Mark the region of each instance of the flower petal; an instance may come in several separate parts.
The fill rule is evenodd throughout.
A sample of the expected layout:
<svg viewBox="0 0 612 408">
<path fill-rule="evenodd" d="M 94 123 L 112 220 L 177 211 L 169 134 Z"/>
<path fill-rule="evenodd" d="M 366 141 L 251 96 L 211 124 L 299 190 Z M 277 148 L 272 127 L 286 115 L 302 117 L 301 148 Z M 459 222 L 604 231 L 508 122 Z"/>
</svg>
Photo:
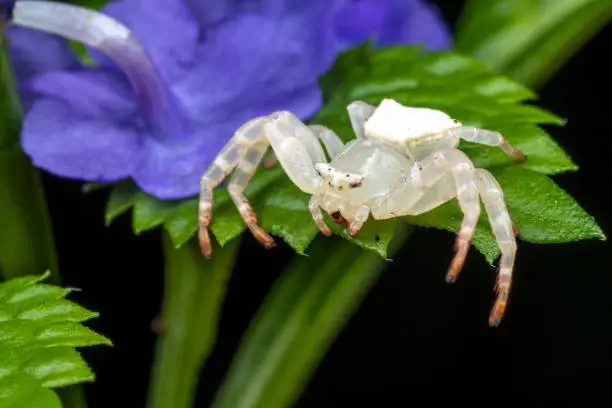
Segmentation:
<svg viewBox="0 0 612 408">
<path fill-rule="evenodd" d="M 134 101 L 130 86 L 127 80 L 104 70 L 84 68 L 76 70 L 50 71 L 37 76 L 31 80 L 30 85 L 32 90 L 43 96 L 52 97 L 68 104 L 80 114 L 105 120 L 119 120 L 128 118 L 135 114 L 137 107 Z"/>
<path fill-rule="evenodd" d="M 421 0 L 358 0 L 352 2 L 336 14 L 336 24 L 341 50 L 361 42 L 371 37 L 375 38 L 378 45 L 405 44 L 423 45 L 431 49 L 442 49 L 449 48 L 451 44 L 451 33 L 436 7 Z"/>
<path fill-rule="evenodd" d="M 28 88 L 27 83 L 33 76 L 45 71 L 69 68 L 78 66 L 78 61 L 75 55 L 70 49 L 67 42 L 59 37 L 47 34 L 39 31 L 21 27 L 10 26 L 6 28 L 6 33 L 9 43 L 9 55 L 21 93 L 23 103 L 26 108 L 30 106 L 34 96 Z"/>
<path fill-rule="evenodd" d="M 76 179 L 101 182 L 113 182 L 129 176 L 141 161 L 140 139 L 142 131 L 128 124 L 86 116 L 76 111 L 66 103 L 49 98 L 42 98 L 37 100 L 26 116 L 23 124 L 21 140 L 24 151 L 29 155 L 35 165 L 56 175 Z"/>
<path fill-rule="evenodd" d="M 199 181 L 220 150 L 229 140 L 237 129 L 247 121 L 262 114 L 281 109 L 287 109 L 302 117 L 313 115 L 319 107 L 321 97 L 318 83 L 313 83 L 301 89 L 296 89 L 286 94 L 278 94 L 257 104 L 233 105 L 229 108 L 220 105 L 202 112 L 209 121 L 198 128 L 198 132 L 192 135 L 192 146 L 182 151 L 170 148 L 164 144 L 157 143 L 153 138 L 144 139 L 144 162 L 134 173 L 133 178 L 140 188 L 150 194 L 162 199 L 175 199 L 187 197 L 197 194 L 199 190 Z"/>
<path fill-rule="evenodd" d="M 334 8 L 344 5 L 352 0 L 313 0 L 309 1 L 299 0 L 217 0 L 213 1 L 199 0 L 185 0 L 191 8 L 194 16 L 200 23 L 204 27 L 211 27 L 226 20 L 235 14 L 258 14 L 264 16 L 278 18 L 283 18 L 298 14 L 303 17 L 324 12 L 331 12 Z"/>
<path fill-rule="evenodd" d="M 425 46 L 432 50 L 449 49 L 452 45 L 452 35 L 448 26 L 436 6 L 425 1 L 419 0 L 387 0 L 394 11 L 390 25 L 380 34 L 379 45 L 388 45 L 406 43 Z"/>
<path fill-rule="evenodd" d="M 113 0 L 100 11 L 122 22 L 134 33 L 166 80 L 171 80 L 182 74 L 184 69 L 189 67 L 193 63 L 199 36 L 200 27 L 193 17 L 189 8 L 183 0 Z M 90 51 L 92 57 L 104 66 L 114 66 L 113 62 L 107 57 L 96 51 Z"/>
<path fill-rule="evenodd" d="M 188 110 L 190 119 L 203 124 L 220 122 L 240 111 L 253 115 L 268 114 L 277 109 L 291 109 L 292 99 L 281 99 L 290 96 L 292 92 L 314 83 L 333 61 L 335 50 L 333 34 L 323 23 L 311 26 L 311 30 L 303 30 L 306 22 L 289 19 L 277 20 L 255 15 L 240 15 L 220 26 L 210 34 L 200 50 L 199 64 L 180 82 L 175 84 L 174 90 L 179 99 Z M 319 106 L 321 99 L 311 102 L 311 106 Z"/>
</svg>

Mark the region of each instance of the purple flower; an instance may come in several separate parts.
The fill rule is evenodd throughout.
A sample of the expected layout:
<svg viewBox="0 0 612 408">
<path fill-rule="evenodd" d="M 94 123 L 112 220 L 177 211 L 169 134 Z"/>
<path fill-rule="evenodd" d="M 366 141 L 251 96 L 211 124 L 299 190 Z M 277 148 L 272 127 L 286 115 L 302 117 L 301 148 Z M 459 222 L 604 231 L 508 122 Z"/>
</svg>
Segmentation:
<svg viewBox="0 0 612 408">
<path fill-rule="evenodd" d="M 45 70 L 29 80 L 28 87 L 39 95 L 25 117 L 22 134 L 22 146 L 37 166 L 57 175 L 80 180 L 108 182 L 131 178 L 146 192 L 163 199 L 183 198 L 198 193 L 200 177 L 236 129 L 249 119 L 281 109 L 291 111 L 303 120 L 312 116 L 321 107 L 321 93 L 317 80 L 332 64 L 339 51 L 374 36 L 380 44 L 417 43 L 438 49 L 449 46 L 449 35 L 437 13 L 420 0 L 311 0 L 228 0 L 211 2 L 198 0 L 115 0 L 102 10 L 106 15 L 49 2 L 18 2 L 14 14 L 14 24 L 45 30 L 92 45 L 91 54 L 100 66 Z"/>
<path fill-rule="evenodd" d="M 16 68 L 14 73 L 20 93 L 21 99 L 25 109 L 29 108 L 36 95 L 27 86 L 29 79 L 45 71 L 73 68 L 78 66 L 78 60 L 68 46 L 67 42 L 58 37 L 50 35 L 40 31 L 21 27 L 9 26 L 5 29 L 6 38 L 10 46 L 9 51 L 11 63 Z M 15 1 L 0 0 L 0 29 L 4 18 L 9 19 L 12 6 Z"/>
</svg>

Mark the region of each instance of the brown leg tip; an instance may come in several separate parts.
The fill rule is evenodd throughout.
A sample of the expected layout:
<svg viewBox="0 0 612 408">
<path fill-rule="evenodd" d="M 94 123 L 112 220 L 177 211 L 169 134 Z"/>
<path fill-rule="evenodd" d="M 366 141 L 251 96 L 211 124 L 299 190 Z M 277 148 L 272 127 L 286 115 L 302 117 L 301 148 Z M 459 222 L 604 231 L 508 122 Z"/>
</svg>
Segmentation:
<svg viewBox="0 0 612 408">
<path fill-rule="evenodd" d="M 492 327 L 498 327 L 505 313 L 506 307 L 506 299 L 498 299 L 495 304 L 491 312 L 489 319 L 489 325 Z"/>
<path fill-rule="evenodd" d="M 526 160 L 527 156 L 520 150 L 518 149 L 514 149 L 513 155 L 514 159 L 518 161 L 522 161 Z"/>
<path fill-rule="evenodd" d="M 347 233 L 352 237 L 356 236 L 360 231 L 362 229 L 359 227 L 354 227 L 349 224 L 348 228 L 347 229 Z"/>
<path fill-rule="evenodd" d="M 267 249 L 275 248 L 276 244 L 273 238 L 269 234 L 256 224 L 249 224 L 248 226 L 251 231 L 252 235 Z"/>
<path fill-rule="evenodd" d="M 465 262 L 470 245 L 472 245 L 470 241 L 460 237 L 457 237 L 455 244 L 455 255 L 449 267 L 446 277 L 446 281 L 450 283 L 454 282 L 457 278 Z"/>
<path fill-rule="evenodd" d="M 323 227 L 322 226 L 318 228 L 320 232 L 324 235 L 328 237 L 332 236 L 333 234 L 332 230 L 328 227 L 327 226 Z"/>
<path fill-rule="evenodd" d="M 199 233 L 199 240 L 200 248 L 202 253 L 207 259 L 211 259 L 212 257 L 212 247 L 210 237 L 207 230 L 205 229 L 201 229 Z"/>
</svg>

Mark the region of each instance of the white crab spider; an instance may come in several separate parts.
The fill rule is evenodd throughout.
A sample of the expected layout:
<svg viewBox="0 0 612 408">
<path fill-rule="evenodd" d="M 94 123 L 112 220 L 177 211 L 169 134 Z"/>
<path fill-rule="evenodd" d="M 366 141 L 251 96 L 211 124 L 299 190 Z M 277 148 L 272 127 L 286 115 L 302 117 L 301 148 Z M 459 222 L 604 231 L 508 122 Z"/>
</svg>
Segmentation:
<svg viewBox="0 0 612 408">
<path fill-rule="evenodd" d="M 355 235 L 370 216 L 376 220 L 424 213 L 456 197 L 464 216 L 455 246 L 456 253 L 448 271 L 447 280 L 453 282 L 463 266 L 480 212 L 482 199 L 501 253 L 496 289 L 497 298 L 489 319 L 491 325 L 498 325 L 507 305 L 516 248 L 513 224 L 507 211 L 500 186 L 488 171 L 475 168 L 467 156 L 457 148 L 460 139 L 481 144 L 500 147 L 507 155 L 517 159 L 524 159 L 524 154 L 509 144 L 499 133 L 463 125 L 443 112 L 431 109 L 406 107 L 390 99 L 384 99 L 377 108 L 357 100 L 347 107 L 356 139 L 344 145 L 334 132 L 320 125 L 306 126 L 288 111 L 281 111 L 251 120 L 242 126 L 219 154 L 201 180 L 201 194 L 199 204 L 199 240 L 204 255 L 210 258 L 212 249 L 208 229 L 212 219 L 213 190 L 231 171 L 235 170 L 227 188 L 232 199 L 253 235 L 268 248 L 275 246 L 273 239 L 262 229 L 243 192 L 270 145 L 291 181 L 310 196 L 309 209 L 319 230 L 328 237 L 332 232 L 325 223 L 321 209 L 330 214 L 334 221 L 345 224 L 350 235 Z M 321 141 L 332 160 L 327 160 Z"/>
</svg>

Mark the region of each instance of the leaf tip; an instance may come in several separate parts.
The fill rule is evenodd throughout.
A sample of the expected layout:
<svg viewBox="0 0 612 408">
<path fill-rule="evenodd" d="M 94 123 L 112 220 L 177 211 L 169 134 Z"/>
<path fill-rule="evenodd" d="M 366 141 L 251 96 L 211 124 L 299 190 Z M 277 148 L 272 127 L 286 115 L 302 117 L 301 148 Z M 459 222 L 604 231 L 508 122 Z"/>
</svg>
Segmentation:
<svg viewBox="0 0 612 408">
<path fill-rule="evenodd" d="M 51 273 L 49 269 L 48 269 L 40 276 L 39 281 L 43 281 L 50 277 L 51 275 Z"/>
</svg>

